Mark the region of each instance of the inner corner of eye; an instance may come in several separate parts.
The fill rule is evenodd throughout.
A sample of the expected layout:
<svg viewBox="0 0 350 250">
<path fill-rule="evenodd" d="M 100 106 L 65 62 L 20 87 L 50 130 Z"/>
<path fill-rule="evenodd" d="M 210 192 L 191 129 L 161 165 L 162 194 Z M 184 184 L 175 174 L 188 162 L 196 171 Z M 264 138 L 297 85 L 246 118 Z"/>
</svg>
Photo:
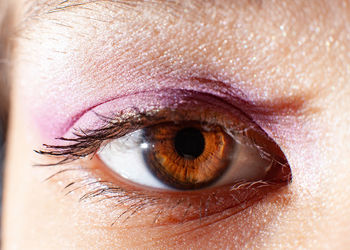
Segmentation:
<svg viewBox="0 0 350 250">
<path fill-rule="evenodd" d="M 274 184 L 289 183 L 291 174 L 287 160 L 279 146 L 262 131 L 247 128 L 246 133 L 238 133 L 238 131 L 228 131 L 219 125 L 204 127 L 201 122 L 191 121 L 175 122 L 162 123 L 141 129 L 109 142 L 104 148 L 99 151 L 99 157 L 106 166 L 121 177 L 134 183 L 149 187 L 169 190 L 194 190 L 240 183 L 264 182 Z"/>
</svg>

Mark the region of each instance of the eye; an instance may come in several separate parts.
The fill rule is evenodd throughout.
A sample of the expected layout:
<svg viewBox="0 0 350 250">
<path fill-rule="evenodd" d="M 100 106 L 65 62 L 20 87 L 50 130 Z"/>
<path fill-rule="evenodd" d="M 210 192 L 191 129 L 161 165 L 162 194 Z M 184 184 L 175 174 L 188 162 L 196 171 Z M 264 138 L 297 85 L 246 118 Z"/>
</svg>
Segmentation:
<svg viewBox="0 0 350 250">
<path fill-rule="evenodd" d="M 111 169 L 122 177 L 135 183 L 155 188 L 191 190 L 240 182 L 263 180 L 273 164 L 273 160 L 263 155 L 258 146 L 251 143 L 244 143 L 246 138 L 240 133 L 232 134 L 219 125 L 208 125 L 194 121 L 182 121 L 175 123 L 162 123 L 139 130 L 120 138 L 113 140 L 104 146 L 98 153 L 99 158 Z"/>
<path fill-rule="evenodd" d="M 52 157 L 46 158 L 47 166 L 59 167 L 59 171 L 49 177 L 65 180 L 67 193 L 82 192 L 80 199 L 106 203 L 114 215 L 116 206 L 120 213 L 116 215 L 116 220 L 124 216 L 128 219 L 135 217 L 135 222 L 141 217 L 143 223 L 156 223 L 160 225 L 171 223 L 180 223 L 212 216 L 224 217 L 237 213 L 272 192 L 289 183 L 291 179 L 290 170 L 287 160 L 279 146 L 252 120 L 234 106 L 218 97 L 198 92 L 180 90 L 172 92 L 155 92 L 136 94 L 101 105 L 86 113 L 60 141 L 58 145 L 44 145 L 45 149 L 36 152 Z M 140 105 L 136 106 L 125 107 L 125 103 Z"/>
</svg>

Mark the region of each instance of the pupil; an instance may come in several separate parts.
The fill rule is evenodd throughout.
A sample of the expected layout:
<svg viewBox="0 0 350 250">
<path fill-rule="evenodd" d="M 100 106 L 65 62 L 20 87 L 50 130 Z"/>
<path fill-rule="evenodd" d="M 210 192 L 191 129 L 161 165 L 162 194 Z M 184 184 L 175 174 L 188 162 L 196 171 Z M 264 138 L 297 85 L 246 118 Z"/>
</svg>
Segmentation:
<svg viewBox="0 0 350 250">
<path fill-rule="evenodd" d="M 205 144 L 205 140 L 202 133 L 198 129 L 194 128 L 185 128 L 183 129 L 182 129 L 176 134 L 175 139 L 175 148 L 178 154 L 183 157 L 186 158 L 192 159 L 196 158 L 202 154 L 204 150 Z"/>
</svg>

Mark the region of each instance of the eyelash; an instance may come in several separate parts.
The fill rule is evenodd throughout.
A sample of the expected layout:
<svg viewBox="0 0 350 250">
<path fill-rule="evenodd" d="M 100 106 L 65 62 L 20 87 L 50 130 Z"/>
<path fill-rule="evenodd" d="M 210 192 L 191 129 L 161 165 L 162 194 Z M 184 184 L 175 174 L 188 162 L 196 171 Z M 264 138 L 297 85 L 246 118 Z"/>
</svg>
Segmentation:
<svg viewBox="0 0 350 250">
<path fill-rule="evenodd" d="M 38 166 L 51 166 L 65 164 L 90 155 L 94 156 L 97 152 L 101 145 L 104 141 L 113 139 L 117 139 L 133 131 L 143 127 L 144 122 L 135 118 L 131 118 L 125 121 L 113 121 L 113 118 L 106 117 L 99 114 L 95 113 L 97 117 L 98 117 L 109 124 L 109 126 L 94 130 L 87 130 L 75 129 L 75 132 L 72 134 L 77 138 L 69 138 L 61 137 L 57 139 L 63 142 L 73 143 L 68 145 L 52 145 L 42 144 L 47 150 L 35 150 L 33 151 L 39 154 L 46 155 L 57 157 L 65 157 L 64 159 L 58 162 L 50 164 L 38 164 Z M 152 117 L 144 113 L 140 113 L 139 116 L 146 120 L 150 120 Z"/>
<path fill-rule="evenodd" d="M 157 208 L 156 212 L 151 220 L 152 226 L 160 226 L 188 222 L 196 220 L 203 226 L 211 221 L 207 220 L 210 216 L 215 216 L 215 221 L 221 220 L 234 215 L 244 210 L 263 198 L 269 192 L 275 191 L 286 185 L 282 182 L 278 184 L 261 181 L 238 183 L 229 186 L 229 190 L 224 190 L 226 194 L 220 194 L 221 190 L 214 191 L 197 196 L 183 198 L 180 194 L 173 198 L 168 198 L 165 194 L 160 197 L 151 194 L 136 190 L 127 190 L 108 181 L 98 180 L 86 176 L 68 183 L 63 189 L 65 196 L 72 194 L 79 190 L 88 188 L 79 198 L 79 202 L 89 201 L 91 205 L 103 202 L 110 202 L 104 207 L 112 208 L 109 213 L 116 212 L 115 219 L 109 223 L 111 227 L 120 220 L 123 224 L 137 213 L 147 209 Z M 65 168 L 55 173 L 46 179 L 46 181 L 53 179 L 64 173 L 69 174 L 73 171 L 80 171 L 85 174 L 90 169 L 81 167 Z M 209 212 L 209 206 L 216 206 L 219 205 L 227 206 L 223 209 L 221 208 L 213 212 Z M 177 207 L 181 207 L 182 214 L 171 214 Z M 235 203 L 226 204 L 222 199 L 229 197 Z M 120 205 L 125 206 L 120 213 L 117 208 Z"/>
<path fill-rule="evenodd" d="M 89 130 L 75 129 L 73 134 L 74 138 L 58 138 L 68 145 L 50 145 L 44 144 L 45 150 L 35 150 L 36 153 L 53 157 L 54 159 L 63 158 L 52 163 L 44 164 L 37 164 L 36 166 L 56 167 L 59 166 L 63 168 L 46 179 L 47 181 L 64 174 L 70 177 L 69 173 L 75 170 L 84 174 L 90 173 L 90 175 L 70 181 L 64 188 L 67 195 L 77 191 L 87 189 L 81 196 L 79 201 L 90 201 L 93 203 L 107 202 L 112 201 L 111 206 L 116 207 L 121 204 L 126 205 L 124 210 L 117 215 L 111 226 L 115 224 L 120 219 L 124 218 L 124 222 L 140 211 L 154 207 L 162 207 L 154 214 L 153 224 L 161 225 L 165 223 L 164 221 L 181 222 L 197 219 L 202 223 L 203 218 L 229 210 L 231 216 L 243 210 L 264 196 L 268 190 L 275 190 L 286 184 L 284 180 L 279 183 L 271 183 L 263 181 L 236 183 L 225 189 L 220 191 L 201 191 L 194 194 L 186 193 L 187 197 L 186 199 L 180 194 L 173 198 L 169 198 L 167 195 L 160 192 L 155 196 L 154 193 L 130 188 L 124 188 L 110 181 L 96 178 L 96 176 L 102 176 L 104 174 L 95 172 L 101 170 L 78 166 L 66 167 L 70 163 L 86 157 L 93 159 L 96 154 L 106 141 L 119 138 L 126 135 L 131 132 L 158 123 L 167 119 L 166 115 L 161 114 L 171 112 L 173 110 L 163 110 L 163 113 L 157 114 L 150 112 L 141 112 L 136 109 L 137 117 L 131 115 L 128 119 L 120 120 L 114 120 L 118 116 L 108 117 L 95 113 L 97 117 L 107 124 L 99 129 Z M 237 128 L 232 128 L 236 133 L 240 133 L 246 136 L 249 141 L 241 143 L 247 143 L 254 147 L 256 147 L 263 156 L 268 158 L 272 161 L 279 162 L 274 157 L 260 147 L 250 138 L 246 134 L 247 130 L 254 129 L 249 127 L 244 130 Z M 207 213 L 208 207 L 219 202 L 226 194 L 235 202 L 222 202 L 226 207 L 218 212 L 215 208 L 213 213 Z M 180 206 L 183 208 L 183 215 L 170 215 L 172 210 Z M 285 168 L 284 172 L 288 172 L 289 168 L 281 163 L 278 167 Z M 292 178 L 289 174 L 286 178 L 288 183 Z M 164 204 L 174 204 L 165 207 Z M 164 202 L 170 199 L 173 202 Z M 210 122 L 217 123 L 215 119 Z"/>
</svg>

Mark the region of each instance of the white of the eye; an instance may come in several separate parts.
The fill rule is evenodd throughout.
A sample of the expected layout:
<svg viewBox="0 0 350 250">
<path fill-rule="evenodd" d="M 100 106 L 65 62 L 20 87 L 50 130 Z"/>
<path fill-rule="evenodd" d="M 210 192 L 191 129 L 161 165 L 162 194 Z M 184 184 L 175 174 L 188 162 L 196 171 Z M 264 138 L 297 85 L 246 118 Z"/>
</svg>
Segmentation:
<svg viewBox="0 0 350 250">
<path fill-rule="evenodd" d="M 143 150 L 144 150 L 151 145 L 143 142 L 142 137 L 142 130 L 138 130 L 125 136 L 114 140 L 102 147 L 98 154 L 101 160 L 110 168 L 122 177 L 135 183 L 156 188 L 165 189 L 172 189 L 172 188 L 163 183 L 153 175 L 147 166 L 143 156 Z M 270 167 L 270 160 L 262 158 L 256 147 L 242 143 L 236 143 L 234 153 L 232 156 L 232 162 L 221 178 L 214 184 L 215 186 L 228 184 L 241 181 L 252 181 L 261 180 L 266 174 Z"/>
<path fill-rule="evenodd" d="M 233 156 L 231 165 L 224 174 L 215 184 L 218 185 L 230 184 L 230 183 L 242 181 L 255 181 L 263 179 L 271 166 L 271 160 L 269 159 L 263 158 L 257 148 L 251 145 L 237 143 L 235 147 L 235 152 Z"/>
<path fill-rule="evenodd" d="M 165 189 L 169 189 L 169 187 L 156 178 L 150 171 L 146 165 L 144 160 L 142 151 L 149 146 L 147 143 L 142 143 L 142 130 L 138 130 L 120 138 L 112 141 L 103 147 L 101 149 L 98 153 L 101 160 L 110 168 L 122 177 L 133 182 L 143 185 L 158 188 Z"/>
</svg>

